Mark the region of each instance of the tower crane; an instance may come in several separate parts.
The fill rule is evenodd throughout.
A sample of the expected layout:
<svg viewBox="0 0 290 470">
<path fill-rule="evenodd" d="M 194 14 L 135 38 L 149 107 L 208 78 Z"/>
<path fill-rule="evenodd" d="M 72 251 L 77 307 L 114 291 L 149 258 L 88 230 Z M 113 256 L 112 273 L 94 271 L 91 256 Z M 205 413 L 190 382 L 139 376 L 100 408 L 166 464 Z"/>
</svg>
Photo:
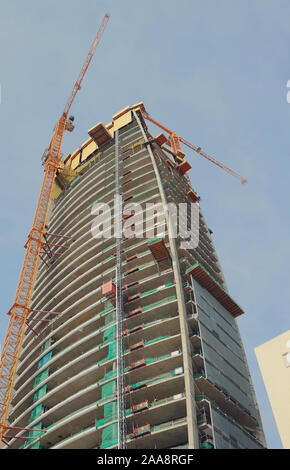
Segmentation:
<svg viewBox="0 0 290 470">
<path fill-rule="evenodd" d="M 169 134 L 169 141 L 174 157 L 181 161 L 184 159 L 185 154 L 182 150 L 181 143 L 182 143 L 197 153 L 213 163 L 241 181 L 242 184 L 247 183 L 247 180 L 233 170 L 204 152 L 201 148 L 194 145 L 187 141 L 183 138 L 178 135 L 173 131 L 164 126 L 154 119 L 144 110 L 142 110 L 142 116 Z"/>
<path fill-rule="evenodd" d="M 0 441 L 8 445 L 6 439 L 10 437 L 18 437 L 5 435 L 7 431 L 12 429 L 19 430 L 29 429 L 6 425 L 16 371 L 24 334 L 27 319 L 33 311 L 30 306 L 35 278 L 41 250 L 45 244 L 46 226 L 47 217 L 55 176 L 61 164 L 61 149 L 65 130 L 73 131 L 73 118 L 68 117 L 72 105 L 87 70 L 110 17 L 110 13 L 106 13 L 85 61 L 62 114 L 55 127 L 51 141 L 43 156 L 42 161 L 44 168 L 44 177 L 32 227 L 25 245 L 26 251 L 13 304 L 8 313 L 9 321 L 0 360 Z"/>
</svg>

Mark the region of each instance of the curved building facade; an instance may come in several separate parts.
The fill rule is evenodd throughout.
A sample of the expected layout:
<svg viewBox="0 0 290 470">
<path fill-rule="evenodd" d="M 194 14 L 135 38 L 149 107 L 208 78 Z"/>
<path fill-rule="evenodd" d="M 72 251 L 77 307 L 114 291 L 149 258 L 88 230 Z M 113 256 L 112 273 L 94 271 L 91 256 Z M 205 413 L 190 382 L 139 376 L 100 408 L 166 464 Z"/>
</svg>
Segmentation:
<svg viewBox="0 0 290 470">
<path fill-rule="evenodd" d="M 126 448 L 263 448 L 265 444 L 260 418 L 236 318 L 242 311 L 229 295 L 211 236 L 199 207 L 198 197 L 192 188 L 187 173 L 188 167 L 176 163 L 170 154 L 160 147 L 165 138 L 161 135 L 154 139 L 150 134 L 142 117 L 142 103 L 117 113 L 109 125 L 98 124 L 89 130 L 89 139 L 64 160 L 64 169 L 57 175 L 47 228 L 47 244 L 43 250 L 34 289 L 31 314 L 25 334 L 15 382 L 9 417 L 9 425 L 29 429 L 15 432 L 9 443 L 11 448 L 60 449 L 94 449 L 117 448 L 122 437 Z M 199 224 L 198 243 L 194 248 L 183 247 L 180 235 L 173 239 L 174 225 L 170 214 L 166 211 L 164 224 L 156 211 L 146 213 L 142 222 L 135 219 L 136 204 L 159 203 L 163 208 L 170 202 L 198 209 Z M 126 209 L 120 222 L 131 230 L 116 239 L 110 231 L 116 210 L 116 194 L 120 194 Z M 157 229 L 163 223 L 163 235 L 141 236 L 145 226 Z M 98 221 L 99 203 L 107 203 L 101 228 Z"/>
</svg>

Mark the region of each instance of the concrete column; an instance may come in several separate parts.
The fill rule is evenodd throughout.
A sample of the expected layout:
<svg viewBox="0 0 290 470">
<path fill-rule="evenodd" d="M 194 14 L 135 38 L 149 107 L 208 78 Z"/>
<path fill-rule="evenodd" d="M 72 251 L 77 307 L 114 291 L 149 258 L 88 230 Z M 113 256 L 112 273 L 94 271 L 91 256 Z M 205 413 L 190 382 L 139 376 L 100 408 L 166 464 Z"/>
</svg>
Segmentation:
<svg viewBox="0 0 290 470">
<path fill-rule="evenodd" d="M 150 155 L 157 181 L 161 197 L 162 203 L 165 209 L 166 222 L 168 227 L 169 241 L 172 259 L 173 269 L 175 279 L 178 305 L 180 328 L 182 343 L 183 359 L 185 383 L 187 417 L 188 431 L 188 447 L 191 449 L 199 449 L 199 437 L 197 425 L 196 412 L 195 396 L 192 363 L 190 343 L 185 303 L 178 254 L 175 240 L 173 237 L 174 232 L 171 219 L 170 214 L 167 208 L 167 202 L 165 193 L 162 185 L 160 176 L 156 162 L 150 146 L 148 145 L 148 151 Z M 148 140 L 136 111 L 133 109 L 133 113 L 139 125 L 144 137 L 145 142 L 148 142 Z"/>
</svg>

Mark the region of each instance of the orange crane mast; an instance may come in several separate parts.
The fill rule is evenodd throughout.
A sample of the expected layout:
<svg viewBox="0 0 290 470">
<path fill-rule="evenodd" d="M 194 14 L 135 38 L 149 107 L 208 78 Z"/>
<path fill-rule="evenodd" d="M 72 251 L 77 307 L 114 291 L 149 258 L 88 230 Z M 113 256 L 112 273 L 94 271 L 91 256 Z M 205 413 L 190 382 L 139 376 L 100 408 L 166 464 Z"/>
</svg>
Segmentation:
<svg viewBox="0 0 290 470">
<path fill-rule="evenodd" d="M 32 227 L 25 245 L 26 251 L 13 304 L 8 313 L 10 318 L 1 354 L 0 367 L 0 441 L 8 445 L 5 439 L 5 432 L 10 429 L 27 429 L 25 428 L 15 428 L 6 424 L 16 371 L 24 334 L 27 319 L 32 311 L 30 307 L 34 283 L 41 250 L 46 243 L 45 238 L 45 229 L 48 211 L 55 177 L 61 163 L 61 149 L 65 130 L 73 131 L 72 119 L 68 118 L 68 114 L 96 49 L 109 19 L 111 14 L 106 13 L 87 57 L 62 114 L 55 127 L 51 142 L 42 159 L 44 166 L 44 177 L 38 202 Z"/>
<path fill-rule="evenodd" d="M 181 143 L 182 143 L 197 153 L 213 163 L 241 181 L 242 184 L 247 183 L 247 180 L 233 170 L 204 152 L 200 147 L 197 147 L 176 134 L 176 133 L 166 127 L 151 117 L 148 113 L 143 110 L 142 113 L 143 117 L 151 122 L 169 134 L 170 137 L 169 140 L 173 153 L 179 160 L 183 160 L 185 155 L 181 147 Z"/>
</svg>

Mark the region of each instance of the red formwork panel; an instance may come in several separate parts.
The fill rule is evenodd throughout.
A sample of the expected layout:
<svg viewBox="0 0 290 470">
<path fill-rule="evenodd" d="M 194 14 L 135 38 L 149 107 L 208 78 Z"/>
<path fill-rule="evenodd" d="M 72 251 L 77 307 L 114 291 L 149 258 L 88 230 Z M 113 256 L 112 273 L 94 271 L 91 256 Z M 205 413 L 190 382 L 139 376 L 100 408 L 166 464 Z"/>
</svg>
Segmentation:
<svg viewBox="0 0 290 470">
<path fill-rule="evenodd" d="M 145 424 L 147 425 L 142 425 L 144 426 L 134 428 L 133 433 L 135 438 L 136 437 L 146 434 L 150 433 L 150 424 Z"/>
<path fill-rule="evenodd" d="M 144 347 L 144 340 L 142 340 L 138 342 L 129 346 L 130 351 L 132 351 L 140 349 Z"/>
<path fill-rule="evenodd" d="M 157 135 L 154 139 L 155 142 L 161 147 L 163 144 L 168 143 L 168 140 L 166 136 L 162 133 L 161 133 Z"/>
<path fill-rule="evenodd" d="M 176 168 L 178 172 L 182 175 L 183 175 L 192 168 L 191 167 L 191 166 L 187 160 L 183 159 L 183 160 Z"/>
<path fill-rule="evenodd" d="M 187 192 L 187 194 L 194 202 L 198 202 L 200 199 L 200 197 L 192 190 L 191 190 Z"/>
<path fill-rule="evenodd" d="M 163 239 L 159 239 L 151 241 L 148 242 L 148 246 L 149 248 L 156 260 L 158 262 L 162 261 L 168 258 L 168 256 L 166 248 L 164 244 Z"/>
<path fill-rule="evenodd" d="M 132 405 L 132 412 L 135 413 L 142 411 L 149 408 L 149 404 L 147 400 L 144 401 L 135 405 Z"/>
<path fill-rule="evenodd" d="M 146 366 L 146 362 L 145 358 L 142 358 L 142 359 L 132 362 L 131 363 L 131 370 L 136 369 L 141 367 Z"/>
<path fill-rule="evenodd" d="M 115 307 L 116 299 L 116 287 L 112 280 L 103 283 L 102 289 L 102 293 Z"/>
<path fill-rule="evenodd" d="M 142 313 L 142 309 L 140 305 L 139 307 L 135 308 L 135 309 L 128 312 L 129 317 L 136 315 L 140 313 Z"/>
</svg>

